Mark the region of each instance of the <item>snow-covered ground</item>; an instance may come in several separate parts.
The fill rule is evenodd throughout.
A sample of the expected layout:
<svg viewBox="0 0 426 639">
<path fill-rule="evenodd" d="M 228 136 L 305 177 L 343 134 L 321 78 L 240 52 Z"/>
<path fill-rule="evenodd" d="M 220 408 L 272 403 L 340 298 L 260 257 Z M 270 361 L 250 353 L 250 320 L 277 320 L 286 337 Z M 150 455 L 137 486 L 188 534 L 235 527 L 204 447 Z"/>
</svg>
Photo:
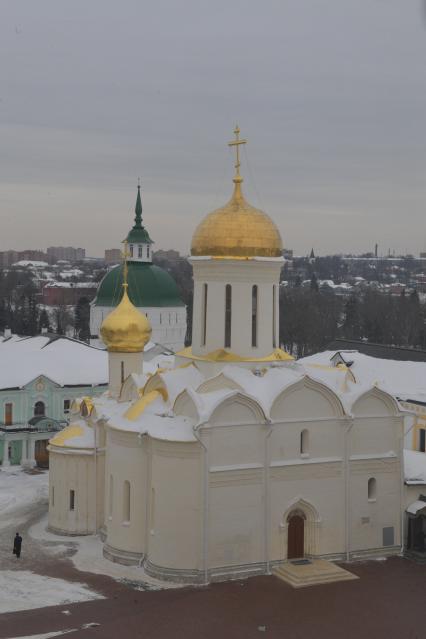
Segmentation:
<svg viewBox="0 0 426 639">
<path fill-rule="evenodd" d="M 29 474 L 23 471 L 21 467 L 16 466 L 12 466 L 8 468 L 2 468 L 0 472 L 0 530 L 22 520 L 22 513 L 32 505 L 46 501 L 48 494 L 48 473 L 44 472 L 40 474 Z"/>
<path fill-rule="evenodd" d="M 29 529 L 29 533 L 32 538 L 47 543 L 44 549 L 57 555 L 59 552 L 68 550 L 71 545 L 77 550 L 71 559 L 75 567 L 79 570 L 108 576 L 120 581 L 132 582 L 135 586 L 139 585 L 141 589 L 150 589 L 177 588 L 181 585 L 156 580 L 145 573 L 142 567 L 134 566 L 126 566 L 109 561 L 103 557 L 103 543 L 97 535 L 67 537 L 54 534 L 47 530 L 47 513 L 41 520 Z"/>
<path fill-rule="evenodd" d="M 30 571 L 22 570 L 6 570 L 0 572 L 0 614 L 7 612 L 41 608 L 47 606 L 59 605 L 104 598 L 103 596 L 92 591 L 82 583 L 72 582 L 36 574 Z"/>
</svg>

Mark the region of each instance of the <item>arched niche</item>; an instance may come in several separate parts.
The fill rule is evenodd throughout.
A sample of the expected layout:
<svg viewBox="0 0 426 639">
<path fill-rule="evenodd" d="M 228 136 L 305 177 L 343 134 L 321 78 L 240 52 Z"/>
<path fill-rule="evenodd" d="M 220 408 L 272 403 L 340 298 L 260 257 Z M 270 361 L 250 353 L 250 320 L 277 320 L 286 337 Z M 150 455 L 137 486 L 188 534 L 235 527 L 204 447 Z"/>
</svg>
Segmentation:
<svg viewBox="0 0 426 639">
<path fill-rule="evenodd" d="M 292 419 L 340 418 L 344 416 L 345 412 L 342 404 L 338 396 L 329 388 L 323 384 L 306 376 L 305 377 L 289 386 L 279 393 L 272 403 L 270 414 L 272 420 L 276 421 Z"/>
<path fill-rule="evenodd" d="M 200 418 L 198 408 L 194 399 L 191 393 L 187 388 L 176 397 L 173 407 L 173 411 L 176 415 L 180 415 L 189 417 L 198 422 Z"/>
<path fill-rule="evenodd" d="M 206 380 L 197 388 L 197 392 L 203 393 L 216 391 L 221 390 L 229 389 L 241 391 L 243 390 L 241 386 L 221 372 L 217 375 L 211 378 Z"/>
<path fill-rule="evenodd" d="M 397 402 L 393 396 L 377 387 L 374 387 L 364 393 L 356 399 L 352 406 L 352 412 L 354 416 L 385 416 L 383 415 L 395 416 L 399 415 L 400 411 Z"/>
<path fill-rule="evenodd" d="M 210 416 L 208 421 L 213 424 L 244 424 L 263 423 L 266 421 L 266 417 L 260 405 L 252 398 L 240 392 L 237 392 L 230 397 L 225 398 L 222 402 L 215 407 Z"/>
</svg>

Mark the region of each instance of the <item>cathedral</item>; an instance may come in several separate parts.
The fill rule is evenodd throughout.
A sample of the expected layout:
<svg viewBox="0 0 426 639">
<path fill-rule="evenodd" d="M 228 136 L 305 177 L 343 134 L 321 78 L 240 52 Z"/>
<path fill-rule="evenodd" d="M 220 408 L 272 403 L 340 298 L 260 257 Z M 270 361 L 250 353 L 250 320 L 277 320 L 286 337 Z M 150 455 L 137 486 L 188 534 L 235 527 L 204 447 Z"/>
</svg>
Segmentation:
<svg viewBox="0 0 426 639">
<path fill-rule="evenodd" d="M 138 185 L 134 224 L 126 238 L 128 249 L 128 294 L 133 303 L 140 311 L 148 316 L 152 327 L 152 341 L 175 351 L 183 348 L 186 332 L 186 309 L 178 290 L 176 283 L 167 271 L 152 263 L 152 251 L 153 241 L 143 223 L 142 218 L 142 206 L 140 189 Z M 123 292 L 123 265 L 114 267 L 105 275 L 100 284 L 90 310 L 90 328 L 92 345 L 104 346 L 99 340 L 100 327 L 104 319 L 120 302 Z"/>
<path fill-rule="evenodd" d="M 144 348 L 151 338 L 150 318 L 138 310 L 128 294 L 132 269 L 139 268 L 134 255 L 120 267 L 123 277 L 121 302 L 103 319 L 100 331 L 109 356 L 109 390 L 100 397 L 83 397 L 72 403 L 70 425 L 50 440 L 49 530 L 62 534 L 99 534 L 106 559 L 125 564 L 142 566 L 149 575 L 182 583 L 200 583 L 255 574 L 268 574 L 275 566 L 290 559 L 310 557 L 334 560 L 400 554 L 403 543 L 404 511 L 403 458 L 404 411 L 395 398 L 376 385 L 363 383 L 345 365 L 298 363 L 279 346 L 279 286 L 283 247 L 279 229 L 267 214 L 249 204 L 243 194 L 239 151 L 242 141 L 237 127 L 231 145 L 236 152 L 233 192 L 228 204 L 206 215 L 193 234 L 190 260 L 194 273 L 193 344 L 176 353 L 174 367 L 158 369 L 153 375 L 144 373 Z M 147 239 L 140 258 L 146 260 Z"/>
</svg>

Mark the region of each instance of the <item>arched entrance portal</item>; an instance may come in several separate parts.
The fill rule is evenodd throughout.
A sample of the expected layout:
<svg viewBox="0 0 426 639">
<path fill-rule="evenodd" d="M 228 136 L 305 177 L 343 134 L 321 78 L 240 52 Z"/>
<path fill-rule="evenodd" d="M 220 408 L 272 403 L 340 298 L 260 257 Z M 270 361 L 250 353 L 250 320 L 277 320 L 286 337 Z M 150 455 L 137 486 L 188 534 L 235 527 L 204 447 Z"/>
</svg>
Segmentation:
<svg viewBox="0 0 426 639">
<path fill-rule="evenodd" d="M 290 559 L 300 558 L 304 557 L 305 548 L 304 547 L 304 539 L 305 517 L 304 513 L 299 510 L 290 513 L 287 519 L 288 523 L 288 539 L 287 558 Z"/>
</svg>

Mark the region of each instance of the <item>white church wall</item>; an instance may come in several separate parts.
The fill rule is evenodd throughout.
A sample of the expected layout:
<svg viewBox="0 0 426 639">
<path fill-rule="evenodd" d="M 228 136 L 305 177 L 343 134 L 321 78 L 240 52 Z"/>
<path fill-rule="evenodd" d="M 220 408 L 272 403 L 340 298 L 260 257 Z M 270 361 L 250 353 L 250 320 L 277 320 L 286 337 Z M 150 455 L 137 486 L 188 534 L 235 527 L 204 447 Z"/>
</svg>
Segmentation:
<svg viewBox="0 0 426 639">
<path fill-rule="evenodd" d="M 273 352 L 273 285 L 278 287 L 281 265 L 281 260 L 238 260 L 226 259 L 220 260 L 191 258 L 194 271 L 194 306 L 192 347 L 194 354 L 205 355 L 219 348 L 225 348 L 225 304 L 226 288 L 228 284 L 232 286 L 231 339 L 230 350 L 244 357 L 260 357 Z M 252 345 L 252 285 L 258 285 L 257 341 L 257 345 Z M 206 332 L 204 340 L 204 287 L 207 283 Z M 274 302 L 278 305 L 278 294 Z"/>
<path fill-rule="evenodd" d="M 400 465 L 397 458 L 376 460 L 375 459 L 350 461 L 350 552 L 354 552 L 382 548 L 384 544 L 383 528 L 393 528 L 393 543 L 389 546 L 397 546 L 401 544 L 400 533 L 401 512 L 402 508 L 401 499 Z M 374 490 L 369 490 L 369 480 L 374 481 Z"/>
<path fill-rule="evenodd" d="M 248 469 L 230 472 L 218 472 L 210 473 L 209 505 L 209 539 L 208 558 L 209 568 L 228 567 L 262 562 L 264 558 L 264 539 L 263 476 L 262 471 L 257 469 Z"/>
<path fill-rule="evenodd" d="M 70 454 L 66 451 L 56 452 L 51 448 L 49 459 L 50 467 L 49 522 L 49 529 L 56 532 L 73 535 L 88 534 L 95 532 L 95 508 L 96 501 L 95 488 L 95 473 L 94 456 L 90 454 L 85 454 L 74 451 Z M 73 490 L 73 497 L 70 495 Z"/>
<path fill-rule="evenodd" d="M 288 419 L 294 418 L 303 419 L 331 418 L 343 416 L 344 412 L 339 400 L 333 392 L 322 385 L 308 378 L 305 378 L 285 390 L 276 398 L 271 408 L 271 419 L 278 421 L 283 418 Z"/>
<path fill-rule="evenodd" d="M 107 451 L 105 467 L 105 483 L 106 487 L 105 506 L 105 521 L 107 533 L 106 543 L 108 551 L 114 555 L 114 551 L 121 553 L 124 559 L 135 560 L 145 552 L 146 511 L 144 505 L 147 499 L 146 483 L 147 479 L 147 466 L 146 455 L 137 433 L 128 433 L 108 428 L 107 437 Z M 126 481 L 130 492 L 130 501 L 128 509 Z"/>
<path fill-rule="evenodd" d="M 237 467 L 249 464 L 259 464 L 263 466 L 264 462 L 265 448 L 265 434 L 262 430 L 259 424 L 232 425 L 213 427 L 203 432 L 203 441 L 205 440 L 208 446 L 209 452 L 209 459 L 210 469 L 223 469 L 226 467 Z M 251 414 L 251 421 L 253 417 Z"/>
<path fill-rule="evenodd" d="M 330 419 L 319 421 L 298 421 L 274 424 L 270 438 L 271 463 L 277 463 L 281 461 L 298 463 L 304 460 L 337 459 L 343 460 L 344 454 L 344 441 L 346 425 L 344 420 Z M 302 431 L 307 433 L 307 440 L 302 450 Z"/>
<path fill-rule="evenodd" d="M 201 447 L 193 442 L 189 444 L 173 442 L 166 442 L 152 439 L 152 462 L 150 480 L 149 511 L 148 570 L 169 576 L 176 571 L 190 572 L 194 573 L 202 570 L 203 516 L 202 496 L 203 492 L 203 479 Z"/>
<path fill-rule="evenodd" d="M 281 561 L 287 559 L 287 518 L 293 509 L 301 510 L 306 514 L 305 527 L 305 553 L 311 556 L 344 554 L 345 549 L 345 487 L 342 462 L 323 462 L 321 463 L 303 463 L 298 465 L 276 466 L 270 470 L 270 502 L 271 506 L 270 523 L 270 561 Z M 305 503 L 312 505 L 308 510 L 299 505 Z M 317 515 L 310 515 L 313 510 Z"/>
</svg>

